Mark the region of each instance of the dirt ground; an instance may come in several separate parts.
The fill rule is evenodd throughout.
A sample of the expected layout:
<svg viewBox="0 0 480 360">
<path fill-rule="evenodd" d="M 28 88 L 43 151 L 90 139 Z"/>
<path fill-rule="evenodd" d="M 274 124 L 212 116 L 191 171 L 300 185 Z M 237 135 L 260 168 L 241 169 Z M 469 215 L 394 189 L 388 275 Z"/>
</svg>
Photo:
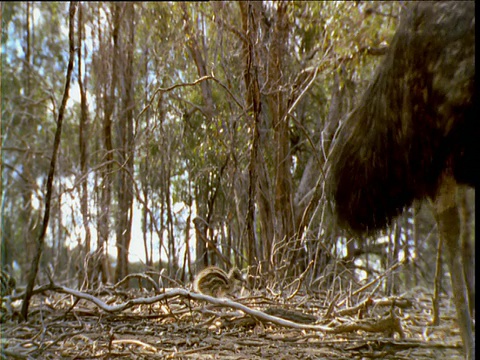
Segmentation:
<svg viewBox="0 0 480 360">
<path fill-rule="evenodd" d="M 441 297 L 440 326 L 431 326 L 432 294 L 422 289 L 410 292 L 409 296 L 384 298 L 355 298 L 344 296 L 335 296 L 336 301 L 328 303 L 325 298 L 299 293 L 291 299 L 259 293 L 244 295 L 234 299 L 215 299 L 181 289 L 173 289 L 161 294 L 133 291 L 117 291 L 105 289 L 95 294 L 81 293 L 63 287 L 42 291 L 33 297 L 27 322 L 19 322 L 20 300 L 2 304 L 1 345 L 2 359 L 276 359 L 463 359 L 459 331 L 455 321 L 455 311 L 449 298 Z"/>
</svg>

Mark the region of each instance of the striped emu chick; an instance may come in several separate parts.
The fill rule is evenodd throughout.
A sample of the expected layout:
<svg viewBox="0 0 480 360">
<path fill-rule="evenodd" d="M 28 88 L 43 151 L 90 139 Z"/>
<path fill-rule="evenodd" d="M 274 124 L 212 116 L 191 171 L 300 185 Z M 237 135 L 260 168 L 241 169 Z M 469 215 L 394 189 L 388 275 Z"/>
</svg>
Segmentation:
<svg viewBox="0 0 480 360">
<path fill-rule="evenodd" d="M 215 266 L 210 266 L 199 272 L 196 277 L 194 283 L 194 290 L 200 293 L 216 297 L 221 297 L 231 292 L 234 288 L 237 281 L 244 281 L 243 277 L 240 271 L 235 267 L 230 270 L 228 274 L 223 270 Z"/>
<path fill-rule="evenodd" d="M 1 297 L 9 295 L 15 290 L 16 286 L 16 282 L 15 278 L 11 276 L 7 271 L 1 270 L 0 285 L 0 295 Z"/>
</svg>

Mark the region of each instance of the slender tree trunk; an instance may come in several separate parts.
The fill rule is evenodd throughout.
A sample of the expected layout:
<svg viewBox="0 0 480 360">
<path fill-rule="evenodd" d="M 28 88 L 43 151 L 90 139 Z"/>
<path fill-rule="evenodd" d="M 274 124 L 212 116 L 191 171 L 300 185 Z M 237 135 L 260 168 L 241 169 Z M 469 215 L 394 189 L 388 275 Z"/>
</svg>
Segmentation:
<svg viewBox="0 0 480 360">
<path fill-rule="evenodd" d="M 21 188 L 22 205 L 20 213 L 20 223 L 23 224 L 21 237 L 23 242 L 26 253 L 21 266 L 22 269 L 28 269 L 32 263 L 36 251 L 35 238 L 36 233 L 33 219 L 34 217 L 34 210 L 31 201 L 33 191 L 29 183 L 25 180 L 25 184 Z M 30 72 L 29 69 L 32 65 L 33 58 L 31 49 L 33 44 L 33 26 L 31 22 L 31 15 L 33 11 L 32 6 L 32 2 L 26 2 L 25 17 L 25 36 L 24 43 L 25 59 L 22 74 L 24 76 L 24 80 L 26 92 L 25 96 L 30 99 L 32 96 Z M 22 179 L 26 179 L 31 178 L 30 169 L 27 167 L 22 167 Z M 22 274 L 22 278 L 27 276 L 26 274 Z"/>
<path fill-rule="evenodd" d="M 116 4 L 112 4 L 113 22 L 112 28 L 113 49 L 109 54 L 105 51 L 104 57 L 110 56 L 110 63 L 112 67 L 110 71 L 106 65 L 106 61 L 101 60 L 103 63 L 98 75 L 103 81 L 103 119 L 102 138 L 104 153 L 103 158 L 105 165 L 101 172 L 100 192 L 99 201 L 99 214 L 97 220 L 98 235 L 97 242 L 97 248 L 103 254 L 100 258 L 101 263 L 102 281 L 107 282 L 110 276 L 109 272 L 108 259 L 105 253 L 110 235 L 110 220 L 112 192 L 113 178 L 113 160 L 112 119 L 116 97 L 118 66 L 118 61 L 116 57 L 116 49 L 118 45 L 119 20 L 116 8 Z M 99 31 L 99 43 L 108 48 L 108 40 L 102 39 L 102 33 Z"/>
<path fill-rule="evenodd" d="M 128 274 L 128 255 L 131 239 L 133 204 L 133 174 L 134 152 L 133 136 L 134 98 L 134 83 L 135 79 L 134 68 L 134 63 L 135 25 L 134 21 L 135 17 L 134 6 L 134 3 L 117 4 L 117 15 L 120 18 L 118 23 L 119 28 L 116 51 L 114 51 L 116 58 L 122 64 L 119 64 L 119 70 L 123 75 L 120 83 L 121 98 L 123 98 L 121 116 L 119 116 L 118 133 L 120 134 L 118 150 L 119 158 L 119 162 L 122 167 L 118 173 L 117 199 L 118 203 L 116 219 L 117 263 L 115 278 L 117 282 L 122 279 Z M 120 20 L 125 17 L 124 21 Z"/>
<path fill-rule="evenodd" d="M 275 25 L 273 30 L 272 43 L 270 51 L 268 80 L 266 86 L 270 94 L 267 96 L 270 112 L 272 116 L 271 120 L 273 124 L 275 153 L 274 160 L 275 178 L 274 176 L 275 196 L 275 210 L 276 226 L 275 243 L 284 242 L 288 243 L 292 239 L 295 232 L 294 223 L 292 188 L 292 165 L 289 130 L 289 120 L 287 114 L 287 97 L 283 85 L 287 80 L 283 77 L 285 64 L 285 57 L 288 53 L 287 43 L 289 23 L 288 25 L 287 11 L 288 3 L 279 3 L 276 14 L 276 18 Z M 282 252 L 279 252 L 277 257 L 275 263 L 280 264 L 283 257 Z"/>
<path fill-rule="evenodd" d="M 242 18 L 242 26 L 245 39 L 242 50 L 245 63 L 244 68 L 244 79 L 246 91 L 246 101 L 248 117 L 248 121 L 251 129 L 251 148 L 250 159 L 248 167 L 249 177 L 248 202 L 247 212 L 245 224 L 246 224 L 246 251 L 247 263 L 250 265 L 256 264 L 258 257 L 256 236 L 254 222 L 256 197 L 257 197 L 258 160 L 259 138 L 260 140 L 259 127 L 261 106 L 260 95 L 260 88 L 258 82 L 258 76 L 255 64 L 256 62 L 254 50 L 255 38 L 257 33 L 256 22 L 255 6 L 261 6 L 261 4 L 254 4 L 250 2 L 239 2 Z"/>
<path fill-rule="evenodd" d="M 83 21 L 83 4 L 79 3 L 78 20 L 78 38 L 77 42 L 78 46 L 77 58 L 78 60 L 78 80 L 80 92 L 80 114 L 79 137 L 80 161 L 80 175 L 81 179 L 80 190 L 80 209 L 83 221 L 82 225 L 85 232 L 85 237 L 83 243 L 83 256 L 85 256 L 91 251 L 91 236 L 89 222 L 90 217 L 89 213 L 88 198 L 88 151 L 89 125 L 87 100 L 82 71 L 83 61 L 82 57 L 83 31 L 84 26 Z M 78 272 L 78 280 L 79 288 L 84 279 L 82 279 L 82 272 Z"/>
<path fill-rule="evenodd" d="M 22 316 L 26 320 L 28 317 L 28 312 L 29 304 L 36 278 L 45 240 L 45 237 L 49 222 L 53 185 L 57 156 L 61 138 L 63 119 L 68 98 L 68 94 L 70 86 L 71 76 L 73 69 L 75 47 L 74 38 L 74 20 L 77 2 L 70 3 L 69 18 L 69 58 L 66 76 L 65 86 L 61 105 L 58 112 L 57 125 L 53 146 L 52 156 L 47 181 L 46 188 L 45 205 L 43 222 L 41 231 L 36 243 L 36 252 L 30 270 L 21 311 Z"/>
</svg>

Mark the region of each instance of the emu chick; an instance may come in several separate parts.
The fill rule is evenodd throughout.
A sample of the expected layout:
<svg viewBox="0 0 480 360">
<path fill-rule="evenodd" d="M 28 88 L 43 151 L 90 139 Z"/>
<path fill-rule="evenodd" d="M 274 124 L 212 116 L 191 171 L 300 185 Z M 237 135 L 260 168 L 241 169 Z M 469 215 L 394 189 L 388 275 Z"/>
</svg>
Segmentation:
<svg viewBox="0 0 480 360">
<path fill-rule="evenodd" d="M 0 296 L 2 297 L 8 295 L 9 295 L 15 290 L 16 286 L 16 281 L 14 277 L 12 276 L 7 272 L 3 270 L 1 270 L 0 283 Z"/>
<path fill-rule="evenodd" d="M 200 293 L 216 297 L 221 297 L 231 292 L 234 288 L 236 281 L 244 281 L 242 274 L 237 268 L 232 268 L 228 274 L 223 270 L 215 266 L 210 266 L 199 272 L 194 281 L 194 290 Z"/>
</svg>

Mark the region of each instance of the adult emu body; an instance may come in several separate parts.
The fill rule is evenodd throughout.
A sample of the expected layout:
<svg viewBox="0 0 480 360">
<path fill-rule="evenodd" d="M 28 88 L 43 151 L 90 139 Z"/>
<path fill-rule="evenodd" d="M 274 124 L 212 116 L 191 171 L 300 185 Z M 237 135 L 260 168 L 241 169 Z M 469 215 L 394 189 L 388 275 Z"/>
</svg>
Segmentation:
<svg viewBox="0 0 480 360">
<path fill-rule="evenodd" d="M 335 204 L 335 211 L 339 224 L 356 234 L 373 235 L 386 226 L 416 199 L 431 198 L 440 236 L 445 244 L 459 326 L 467 358 L 474 359 L 474 335 L 468 302 L 466 280 L 461 257 L 459 216 L 455 196 L 457 183 L 466 184 L 475 187 L 478 183 L 478 144 L 480 140 L 479 122 L 476 117 L 475 60 L 475 2 L 415 2 L 408 5 L 403 11 L 403 16 L 387 54 L 358 105 L 342 125 L 329 157 L 330 167 L 327 179 L 327 188 Z"/>
</svg>

